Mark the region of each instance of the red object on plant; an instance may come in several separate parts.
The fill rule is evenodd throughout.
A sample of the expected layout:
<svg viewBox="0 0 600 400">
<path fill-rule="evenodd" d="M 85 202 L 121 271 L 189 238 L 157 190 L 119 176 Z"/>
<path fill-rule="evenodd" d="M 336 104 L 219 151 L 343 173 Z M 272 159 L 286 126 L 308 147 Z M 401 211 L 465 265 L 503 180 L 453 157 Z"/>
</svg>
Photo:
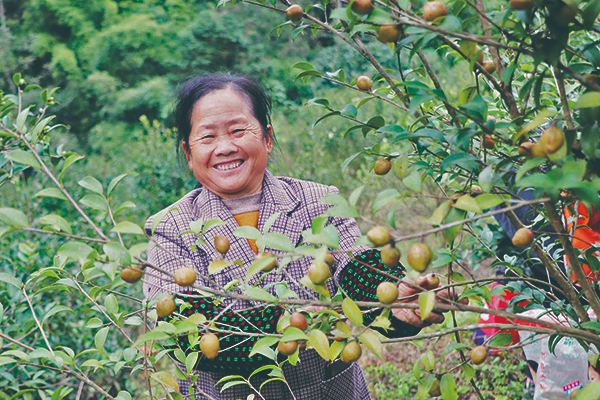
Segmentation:
<svg viewBox="0 0 600 400">
<path fill-rule="evenodd" d="M 573 246 L 578 249 L 584 252 L 593 245 L 600 243 L 600 220 L 594 207 L 590 205 L 591 209 L 590 211 L 583 202 L 579 202 L 577 213 L 579 214 L 576 227 L 573 234 Z M 571 232 L 574 221 L 570 220 L 573 216 L 573 207 L 564 207 L 564 220 L 567 232 Z M 600 272 L 593 272 L 587 264 L 580 263 L 583 270 L 589 281 L 591 282 L 600 278 Z M 577 278 L 573 272 L 573 279 L 577 284 Z M 565 263 L 568 263 L 568 259 L 565 255 Z M 599 256 L 598 252 L 593 254 Z"/>
</svg>

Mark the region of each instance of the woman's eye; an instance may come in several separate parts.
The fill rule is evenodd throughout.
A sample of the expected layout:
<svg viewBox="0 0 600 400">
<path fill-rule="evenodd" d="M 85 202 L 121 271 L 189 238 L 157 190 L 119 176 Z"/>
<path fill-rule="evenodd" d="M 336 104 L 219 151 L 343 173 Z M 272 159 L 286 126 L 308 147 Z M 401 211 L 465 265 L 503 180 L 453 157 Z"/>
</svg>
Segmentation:
<svg viewBox="0 0 600 400">
<path fill-rule="evenodd" d="M 233 132 L 234 135 L 240 135 L 244 133 L 244 130 L 242 129 L 235 129 Z"/>
<path fill-rule="evenodd" d="M 212 135 L 205 135 L 207 136 L 203 136 L 199 139 L 203 142 L 209 141 L 215 137 Z"/>
</svg>

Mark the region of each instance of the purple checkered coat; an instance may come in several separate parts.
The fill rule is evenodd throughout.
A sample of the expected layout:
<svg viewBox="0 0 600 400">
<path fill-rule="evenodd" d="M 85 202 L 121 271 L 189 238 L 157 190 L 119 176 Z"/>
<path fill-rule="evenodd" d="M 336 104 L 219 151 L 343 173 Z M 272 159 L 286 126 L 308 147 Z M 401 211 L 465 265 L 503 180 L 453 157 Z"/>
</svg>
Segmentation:
<svg viewBox="0 0 600 400">
<path fill-rule="evenodd" d="M 184 265 L 194 268 L 198 273 L 198 283 L 218 290 L 234 279 L 243 281 L 247 269 L 256 257 L 246 239 L 232 235 L 239 226 L 220 198 L 205 188 L 200 188 L 190 192 L 170 207 L 171 211 L 162 220 L 152 236 L 151 232 L 153 217 L 148 220 L 145 227 L 151 243 L 148 253 L 149 262 L 173 273 Z M 280 213 L 269 231 L 285 234 L 295 246 L 302 241 L 301 232 L 310 228 L 312 220 L 324 213 L 329 206 L 318 201 L 327 194 L 339 192 L 335 187 L 284 177 L 275 177 L 266 170 L 259 214 L 258 229 L 262 232 L 266 221 L 273 214 Z M 326 362 L 313 350 L 300 352 L 300 361 L 295 367 L 286 363 L 283 368 L 284 375 L 296 399 L 338 399 L 349 400 L 370 399 L 369 393 L 362 371 L 356 363 L 332 378 L 325 380 Z M 197 371 L 199 375 L 196 383 L 201 392 L 196 391 L 196 399 L 246 399 L 253 391 L 245 385 L 232 386 L 221 393 L 214 383 L 230 373 Z M 303 299 L 318 298 L 315 293 L 296 284 L 307 272 L 310 260 L 307 256 L 289 264 L 285 269 L 289 275 L 269 274 L 261 281 L 260 287 L 269 283 L 283 281 Z M 180 287 L 165 275 L 147 269 L 144 286 L 144 294 L 149 299 L 160 293 L 175 293 L 181 291 Z M 229 239 L 231 246 L 225 258 L 231 261 L 240 260 L 244 266 L 234 264 L 209 277 L 207 269 L 210 261 L 222 257 L 215 248 L 213 239 L 218 233 Z M 330 218 L 330 223 L 337 227 L 340 238 L 340 249 L 351 249 L 357 238 L 361 235 L 355 220 L 347 218 Z M 213 218 L 221 219 L 225 224 L 209 229 L 205 234 L 206 243 L 192 250 L 197 238 L 193 233 L 179 234 L 190 230 L 189 223 L 201 218 L 205 222 Z M 294 398 L 285 384 L 279 381 L 273 381 L 262 387 L 261 394 L 264 398 L 281 400 Z M 261 302 L 236 301 L 225 298 L 225 303 L 238 310 L 261 305 Z M 349 261 L 347 256 L 337 254 L 335 266 L 343 266 Z M 184 381 L 179 381 L 183 398 L 191 392 L 189 385 Z M 330 292 L 335 293 L 334 283 L 329 280 Z M 340 272 L 338 267 L 333 274 L 336 282 Z M 276 254 L 281 252 L 267 247 L 266 251 Z M 249 283 L 254 284 L 260 273 Z M 201 396 L 202 392 L 209 397 Z"/>
</svg>

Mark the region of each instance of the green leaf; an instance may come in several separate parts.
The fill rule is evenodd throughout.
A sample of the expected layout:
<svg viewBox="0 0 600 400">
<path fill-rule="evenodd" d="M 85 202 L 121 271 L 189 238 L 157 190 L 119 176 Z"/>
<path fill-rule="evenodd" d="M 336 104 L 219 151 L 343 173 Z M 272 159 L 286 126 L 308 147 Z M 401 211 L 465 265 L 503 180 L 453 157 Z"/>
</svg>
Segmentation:
<svg viewBox="0 0 600 400">
<path fill-rule="evenodd" d="M 403 180 L 403 183 L 411 190 L 417 193 L 421 193 L 422 189 L 421 172 L 416 170 L 410 174 L 406 176 Z"/>
<path fill-rule="evenodd" d="M 272 262 L 272 261 L 277 259 L 276 257 L 264 256 L 263 257 L 257 258 L 255 260 L 248 269 L 245 280 L 249 282 L 252 277 L 263 270 L 266 266 Z"/>
<path fill-rule="evenodd" d="M 445 158 L 440 165 L 442 172 L 457 166 L 465 169 L 469 171 L 478 168 L 478 159 L 474 156 L 470 154 L 466 153 L 455 153 Z"/>
<path fill-rule="evenodd" d="M 91 176 L 86 176 L 81 180 L 77 183 L 81 186 L 85 188 L 101 195 L 102 195 L 103 191 L 103 188 L 101 183 L 95 178 Z"/>
<path fill-rule="evenodd" d="M 222 259 L 216 259 L 212 261 L 211 262 L 208 267 L 208 271 L 209 275 L 213 275 L 218 273 L 220 272 L 224 269 L 233 264 L 232 262 Z"/>
<path fill-rule="evenodd" d="M 259 301 L 274 302 L 276 302 L 277 298 L 272 295 L 265 290 L 260 288 L 255 287 L 251 287 L 244 290 L 243 293 Z"/>
<path fill-rule="evenodd" d="M 30 152 L 21 150 L 15 150 L 5 155 L 6 158 L 18 163 L 22 164 L 27 165 L 36 169 L 40 169 L 41 165 L 35 157 Z"/>
<path fill-rule="evenodd" d="M 112 314 L 117 314 L 119 309 L 118 302 L 117 298 L 111 293 L 106 296 L 104 300 L 104 305 L 107 311 Z"/>
<path fill-rule="evenodd" d="M 330 348 L 329 361 L 334 361 L 340 354 L 345 346 L 345 342 L 341 341 L 334 340 L 331 345 Z"/>
<path fill-rule="evenodd" d="M 52 230 L 59 232 L 59 231 L 71 234 L 73 233 L 70 225 L 68 221 L 62 217 L 54 214 L 50 214 L 44 216 L 40 218 L 40 225 L 49 225 Z"/>
<path fill-rule="evenodd" d="M 107 204 L 103 197 L 97 194 L 88 194 L 79 200 L 80 203 L 90 208 L 103 212 L 107 212 L 108 208 Z"/>
<path fill-rule="evenodd" d="M 76 162 L 86 157 L 76 154 L 72 154 L 66 159 L 65 159 L 63 167 L 58 177 L 58 181 L 62 184 L 64 176 L 68 169 Z"/>
<path fill-rule="evenodd" d="M 67 259 L 74 259 L 78 260 L 83 264 L 85 260 L 88 256 L 93 250 L 91 247 L 83 243 L 77 242 L 69 242 L 62 245 L 58 250 L 57 254 Z"/>
<path fill-rule="evenodd" d="M 456 383 L 453 376 L 449 374 L 444 374 L 440 379 L 440 387 L 442 395 L 442 400 L 457 400 L 458 396 L 457 395 L 457 390 Z"/>
<path fill-rule="evenodd" d="M 474 198 L 469 195 L 465 194 L 458 198 L 454 204 L 454 208 L 460 209 L 466 211 L 477 213 L 481 213 L 482 211 L 480 208 L 478 203 L 475 198 Z"/>
<path fill-rule="evenodd" d="M 281 339 L 282 342 L 287 342 L 296 340 L 306 340 L 307 338 L 306 334 L 301 330 L 295 327 L 290 326 L 285 329 L 285 330 Z"/>
<path fill-rule="evenodd" d="M 177 208 L 168 208 L 170 209 L 165 209 L 157 213 L 154 217 L 152 221 L 152 227 L 151 232 L 153 236 L 156 229 L 156 228 L 163 219 L 168 213 L 172 211 L 177 210 Z"/>
<path fill-rule="evenodd" d="M 512 335 L 509 333 L 497 333 L 491 340 L 489 343 L 490 346 L 495 347 L 502 347 L 507 345 L 511 343 L 512 341 Z"/>
<path fill-rule="evenodd" d="M 314 68 L 310 63 L 306 62 L 298 62 L 292 66 L 291 70 L 295 69 L 299 69 L 305 71 L 314 70 Z"/>
<path fill-rule="evenodd" d="M 259 230 L 254 227 L 250 226 L 241 226 L 235 230 L 233 234 L 236 236 L 248 239 L 258 240 L 262 238 L 262 235 Z"/>
<path fill-rule="evenodd" d="M 150 375 L 151 378 L 164 385 L 173 391 L 179 393 L 180 389 L 175 377 L 169 373 L 164 371 L 159 371 Z"/>
<path fill-rule="evenodd" d="M 271 232 L 264 235 L 263 239 L 265 245 L 273 249 L 279 250 L 290 253 L 294 251 L 295 248 L 288 237 L 280 233 Z"/>
<path fill-rule="evenodd" d="M 259 352 L 263 350 L 264 349 L 269 348 L 273 346 L 279 342 L 279 338 L 266 336 L 259 339 L 253 347 L 251 353 L 250 351 L 249 357 L 251 357 L 255 355 L 256 354 L 263 354 Z"/>
<path fill-rule="evenodd" d="M 0 281 L 4 282 L 15 287 L 16 288 L 20 290 L 22 286 L 22 282 L 20 280 L 13 276 L 7 273 L 1 272 L 0 273 Z"/>
<path fill-rule="evenodd" d="M 48 197 L 55 198 L 63 200 L 67 200 L 66 196 L 57 188 L 45 188 L 47 189 L 43 189 L 34 195 L 34 197 Z"/>
<path fill-rule="evenodd" d="M 421 315 L 421 319 L 424 320 L 429 316 L 435 304 L 435 293 L 430 291 L 426 291 L 419 294 L 419 307 Z"/>
<path fill-rule="evenodd" d="M 129 253 L 125 247 L 119 243 L 115 242 L 110 242 L 103 245 L 103 250 L 108 257 L 110 261 L 114 261 L 121 265 L 126 266 L 131 264 L 131 257 Z"/>
<path fill-rule="evenodd" d="M 188 354 L 185 361 L 186 369 L 187 373 L 190 374 L 194 370 L 199 354 L 198 352 L 191 352 L 193 353 Z"/>
<path fill-rule="evenodd" d="M 500 195 L 488 193 L 485 193 L 480 195 L 475 198 L 478 205 L 481 210 L 487 210 L 504 203 L 504 198 Z"/>
<path fill-rule="evenodd" d="M 308 332 L 307 333 L 308 342 L 317 352 L 324 360 L 329 361 L 329 342 L 326 335 L 322 331 L 314 329 Z"/>
<path fill-rule="evenodd" d="M 109 331 L 109 327 L 104 327 L 97 332 L 94 338 L 94 342 L 95 346 L 98 350 L 103 350 L 106 339 Z"/>
<path fill-rule="evenodd" d="M 581 95 L 575 105 L 575 108 L 579 109 L 596 107 L 600 106 L 600 92 L 592 91 L 593 92 L 588 92 Z"/>
<path fill-rule="evenodd" d="M 29 223 L 27 218 L 25 214 L 21 211 L 13 208 L 8 208 L 4 207 L 0 209 L 0 220 L 8 224 L 15 226 L 24 227 L 28 227 Z"/>
<path fill-rule="evenodd" d="M 350 163 L 360 155 L 364 152 L 361 151 L 349 157 L 344 160 L 341 166 L 341 170 L 343 173 Z"/>
<path fill-rule="evenodd" d="M 600 400 L 600 381 L 596 380 L 580 389 L 575 393 L 573 399 L 576 400 Z"/>
<path fill-rule="evenodd" d="M 342 303 L 342 308 L 344 313 L 353 324 L 359 327 L 363 325 L 363 316 L 360 309 L 353 300 L 346 296 Z"/>
<path fill-rule="evenodd" d="M 204 224 L 202 232 L 205 233 L 209 230 L 217 226 L 223 225 L 226 223 L 220 219 L 216 218 L 215 219 L 211 219 L 209 220 Z"/>
<path fill-rule="evenodd" d="M 5 365 L 13 363 L 17 363 L 17 360 L 14 359 L 9 357 L 0 356 L 0 367 Z"/>
<path fill-rule="evenodd" d="M 377 358 L 382 359 L 383 357 L 383 347 L 378 335 L 375 331 L 371 330 L 367 330 L 358 336 L 359 341 L 363 344 L 375 354 Z"/>
<path fill-rule="evenodd" d="M 375 198 L 372 205 L 373 213 L 379 210 L 386 205 L 401 198 L 399 191 L 395 189 L 387 189 L 378 193 Z"/>
<path fill-rule="evenodd" d="M 110 232 L 114 232 L 136 234 L 144 235 L 144 232 L 142 228 L 138 225 L 132 222 L 128 221 L 124 221 L 117 223 L 117 224 Z"/>
<path fill-rule="evenodd" d="M 138 174 L 136 173 L 126 173 L 118 176 L 112 179 L 108 186 L 107 191 L 107 196 L 110 196 L 111 193 L 114 189 L 121 181 L 127 177 L 131 176 L 135 176 Z"/>
<path fill-rule="evenodd" d="M 473 378 L 476 372 L 473 366 L 469 364 L 463 364 L 462 366 L 461 364 L 461 369 L 464 375 L 466 380 L 469 380 Z"/>
<path fill-rule="evenodd" d="M 302 277 L 299 282 L 305 286 L 311 289 L 317 293 L 331 299 L 331 295 L 326 285 L 316 285 L 306 276 Z"/>
<path fill-rule="evenodd" d="M 423 221 L 430 224 L 434 226 L 441 225 L 450 210 L 450 201 L 446 200 L 440 204 L 428 219 Z"/>
</svg>

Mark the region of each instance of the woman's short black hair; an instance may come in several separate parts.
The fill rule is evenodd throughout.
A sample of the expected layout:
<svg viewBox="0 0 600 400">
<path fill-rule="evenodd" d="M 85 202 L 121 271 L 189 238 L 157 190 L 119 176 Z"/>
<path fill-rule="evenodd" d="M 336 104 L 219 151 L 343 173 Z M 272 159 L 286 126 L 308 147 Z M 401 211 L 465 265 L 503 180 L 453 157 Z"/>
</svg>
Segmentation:
<svg viewBox="0 0 600 400">
<path fill-rule="evenodd" d="M 260 83 L 250 77 L 244 76 L 217 74 L 203 74 L 191 78 L 185 81 L 180 87 L 178 93 L 175 114 L 177 130 L 177 146 L 178 152 L 181 148 L 181 144 L 184 143 L 189 151 L 189 136 L 191 132 L 191 120 L 193 109 L 196 103 L 205 96 L 216 90 L 229 89 L 235 90 L 247 100 L 254 116 L 259 122 L 265 139 L 271 135 L 271 131 L 267 128 L 271 123 L 270 115 L 272 107 L 271 98 L 265 91 Z"/>
</svg>

